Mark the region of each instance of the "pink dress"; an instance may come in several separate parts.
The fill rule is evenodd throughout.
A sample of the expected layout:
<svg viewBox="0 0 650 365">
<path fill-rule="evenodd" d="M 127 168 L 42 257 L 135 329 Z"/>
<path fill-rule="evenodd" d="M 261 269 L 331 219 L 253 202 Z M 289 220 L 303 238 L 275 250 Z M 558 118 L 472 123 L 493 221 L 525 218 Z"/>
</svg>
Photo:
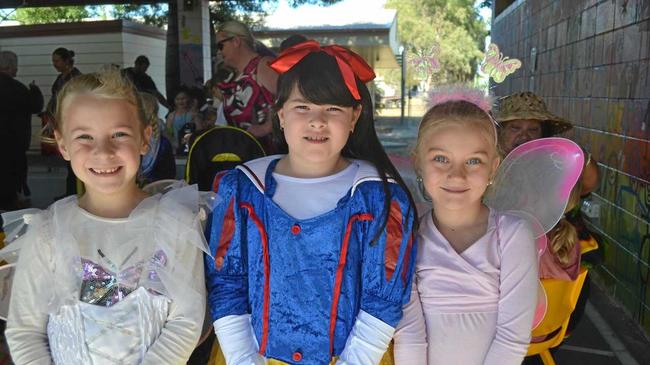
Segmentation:
<svg viewBox="0 0 650 365">
<path fill-rule="evenodd" d="M 538 277 L 537 254 L 532 233 L 527 223 L 519 218 L 490 210 L 486 234 L 459 255 L 434 225 L 430 211 L 421 218 L 415 279 L 410 302 L 404 309 L 404 315 L 396 330 L 395 337 L 395 361 L 397 365 L 436 364 L 478 364 L 520 364 L 527 351 L 537 299 Z"/>
<path fill-rule="evenodd" d="M 572 281 L 576 279 L 580 271 L 581 258 L 580 249 L 580 242 L 576 242 L 573 248 L 569 253 L 569 259 L 567 264 L 562 264 L 557 257 L 552 251 L 550 247 L 546 249 L 540 258 L 539 275 L 541 279 L 555 279 L 568 281 Z M 550 244 L 550 238 L 549 240 L 549 246 Z"/>
</svg>

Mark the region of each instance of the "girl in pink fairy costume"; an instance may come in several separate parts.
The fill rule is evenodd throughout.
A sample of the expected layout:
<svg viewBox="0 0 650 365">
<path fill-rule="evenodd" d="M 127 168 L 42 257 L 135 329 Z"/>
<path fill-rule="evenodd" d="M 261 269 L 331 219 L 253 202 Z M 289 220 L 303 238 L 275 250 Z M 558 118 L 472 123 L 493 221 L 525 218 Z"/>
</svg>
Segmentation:
<svg viewBox="0 0 650 365">
<path fill-rule="evenodd" d="M 520 364 L 527 350 L 537 300 L 538 274 L 537 255 L 532 229 L 526 221 L 516 216 L 494 210 L 483 204 L 482 198 L 495 175 L 500 162 L 495 124 L 490 114 L 490 102 L 479 90 L 459 90 L 433 94 L 431 108 L 424 116 L 420 126 L 415 153 L 415 167 L 418 181 L 432 201 L 432 209 L 421 217 L 416 264 L 416 274 L 409 304 L 404 308 L 404 315 L 395 333 L 395 359 L 397 364 L 500 364 Z"/>
</svg>

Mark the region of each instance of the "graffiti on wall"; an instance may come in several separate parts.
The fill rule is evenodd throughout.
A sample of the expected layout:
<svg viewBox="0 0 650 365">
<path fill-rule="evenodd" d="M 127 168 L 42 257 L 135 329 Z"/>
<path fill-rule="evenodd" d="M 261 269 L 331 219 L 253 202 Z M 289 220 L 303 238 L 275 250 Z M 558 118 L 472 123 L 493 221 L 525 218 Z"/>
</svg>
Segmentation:
<svg viewBox="0 0 650 365">
<path fill-rule="evenodd" d="M 615 292 L 616 297 L 629 309 L 646 330 L 650 330 L 650 270 L 648 266 L 650 262 L 650 183 L 648 179 L 649 154 L 648 141 L 637 139 L 629 139 L 595 130 L 578 130 L 574 138 L 590 150 L 601 164 L 601 186 L 595 195 L 601 204 L 601 215 L 599 220 L 594 223 L 596 229 L 607 234 L 601 240 L 606 249 L 605 264 L 607 269 L 623 287 L 618 286 Z M 625 106 L 621 103 L 610 104 L 607 120 L 608 127 L 615 131 L 624 125 Z"/>
</svg>

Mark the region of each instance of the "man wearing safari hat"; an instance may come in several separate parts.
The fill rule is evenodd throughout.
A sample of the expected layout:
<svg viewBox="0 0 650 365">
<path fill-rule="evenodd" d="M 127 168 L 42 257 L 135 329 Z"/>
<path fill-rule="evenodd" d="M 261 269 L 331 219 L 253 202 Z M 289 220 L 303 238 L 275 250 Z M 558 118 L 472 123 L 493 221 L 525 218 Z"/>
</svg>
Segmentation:
<svg viewBox="0 0 650 365">
<path fill-rule="evenodd" d="M 505 155 L 509 154 L 513 149 L 522 144 L 535 139 L 557 136 L 573 128 L 571 122 L 550 112 L 542 98 L 531 92 L 527 91 L 512 94 L 499 99 L 499 109 L 496 119 L 500 124 L 499 137 L 499 145 Z M 598 186 L 599 181 L 596 161 L 592 159 L 590 154 L 585 151 L 586 163 L 581 178 L 581 197 L 595 190 Z"/>
</svg>

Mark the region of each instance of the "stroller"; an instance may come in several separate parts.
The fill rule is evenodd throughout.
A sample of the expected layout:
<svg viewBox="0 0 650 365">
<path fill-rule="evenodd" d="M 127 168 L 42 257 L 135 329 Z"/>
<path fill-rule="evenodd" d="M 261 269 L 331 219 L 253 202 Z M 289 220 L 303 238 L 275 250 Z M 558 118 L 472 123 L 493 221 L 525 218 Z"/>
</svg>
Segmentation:
<svg viewBox="0 0 650 365">
<path fill-rule="evenodd" d="M 189 151 L 185 173 L 185 180 L 190 184 L 198 183 L 199 190 L 204 191 L 214 190 L 213 181 L 218 172 L 231 169 L 244 162 L 265 156 L 264 148 L 253 135 L 241 129 L 230 126 L 218 126 L 209 129 L 195 138 Z"/>
</svg>

